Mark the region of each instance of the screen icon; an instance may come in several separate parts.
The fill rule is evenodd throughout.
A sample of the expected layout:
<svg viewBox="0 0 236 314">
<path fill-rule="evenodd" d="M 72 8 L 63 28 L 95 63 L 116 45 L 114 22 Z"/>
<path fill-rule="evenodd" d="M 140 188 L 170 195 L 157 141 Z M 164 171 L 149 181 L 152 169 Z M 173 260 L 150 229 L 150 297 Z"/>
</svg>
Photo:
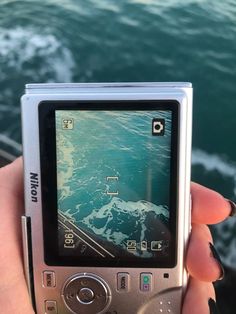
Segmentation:
<svg viewBox="0 0 236 314">
<path fill-rule="evenodd" d="M 165 119 L 159 118 L 154 118 L 152 121 L 152 135 L 157 136 L 164 136 L 165 132 Z"/>
<path fill-rule="evenodd" d="M 71 119 L 62 119 L 62 129 L 67 130 L 72 130 L 74 127 L 74 119 L 70 118 Z"/>
<path fill-rule="evenodd" d="M 127 250 L 132 251 L 136 251 L 137 247 L 137 242 L 134 240 L 128 240 L 126 246 L 127 244 Z"/>
<path fill-rule="evenodd" d="M 147 241 L 141 241 L 141 246 L 140 244 L 141 250 L 142 251 L 147 251 Z"/>
<path fill-rule="evenodd" d="M 163 241 L 161 240 L 159 241 L 152 241 L 151 244 L 151 250 L 154 251 L 162 251 L 163 247 Z"/>
<path fill-rule="evenodd" d="M 117 188 L 117 184 L 119 180 L 119 177 L 117 176 L 108 176 L 107 175 L 106 180 L 109 184 L 109 188 L 106 192 L 107 195 L 116 196 L 120 193 L 118 192 Z"/>
</svg>

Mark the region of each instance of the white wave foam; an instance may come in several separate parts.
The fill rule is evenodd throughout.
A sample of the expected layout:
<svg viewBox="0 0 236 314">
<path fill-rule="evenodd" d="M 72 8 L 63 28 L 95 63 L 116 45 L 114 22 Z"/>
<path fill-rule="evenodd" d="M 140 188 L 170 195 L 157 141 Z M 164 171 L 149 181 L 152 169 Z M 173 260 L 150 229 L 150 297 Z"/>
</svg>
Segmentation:
<svg viewBox="0 0 236 314">
<path fill-rule="evenodd" d="M 12 29 L 0 29 L 0 55 L 1 59 L 8 67 L 12 67 L 17 71 L 22 71 L 26 74 L 33 77 L 35 82 L 35 76 L 37 80 L 43 79 L 48 82 L 52 80 L 58 82 L 71 82 L 73 78 L 73 68 L 75 67 L 75 63 L 71 51 L 52 34 L 42 33 L 41 31 L 29 28 L 17 27 Z M 50 73 L 51 79 L 43 78 Z"/>
<path fill-rule="evenodd" d="M 98 235 L 106 236 L 107 240 L 115 242 L 119 246 L 125 238 L 128 239 L 128 235 L 124 233 L 119 232 L 119 237 L 114 237 L 114 223 L 110 225 L 110 222 L 114 220 L 114 213 L 117 213 L 119 217 L 122 214 L 127 217 L 126 219 L 131 223 L 133 217 L 133 224 L 132 229 L 134 230 L 140 226 L 140 238 L 141 240 L 145 239 L 145 232 L 147 229 L 145 223 L 146 216 L 148 212 L 151 212 L 158 216 L 162 215 L 169 219 L 169 212 L 166 207 L 160 205 L 158 206 L 154 204 L 147 201 L 141 200 L 136 202 L 132 201 L 125 201 L 117 197 L 113 197 L 110 202 L 110 203 L 105 205 L 98 209 L 91 211 L 93 212 L 81 220 L 81 221 Z M 98 228 L 95 225 L 94 221 L 98 220 L 103 219 L 104 221 L 103 225 Z M 122 223 L 122 221 L 119 222 Z"/>
<path fill-rule="evenodd" d="M 232 162 L 229 161 L 218 155 L 214 154 L 210 154 L 202 150 L 198 149 L 194 149 L 193 151 L 192 158 L 192 165 L 200 165 L 204 167 L 207 171 L 216 171 L 223 176 L 229 177 L 233 179 L 234 185 L 234 193 L 236 197 L 236 165 Z"/>
</svg>

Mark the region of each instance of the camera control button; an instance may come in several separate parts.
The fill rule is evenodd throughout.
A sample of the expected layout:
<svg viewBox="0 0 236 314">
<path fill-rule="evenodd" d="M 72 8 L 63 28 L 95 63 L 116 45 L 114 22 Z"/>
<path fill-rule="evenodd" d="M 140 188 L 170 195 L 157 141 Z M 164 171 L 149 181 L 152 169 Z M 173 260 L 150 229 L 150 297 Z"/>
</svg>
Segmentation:
<svg viewBox="0 0 236 314">
<path fill-rule="evenodd" d="M 43 286 L 46 288 L 54 288 L 56 285 L 56 281 L 55 272 L 51 271 L 44 271 L 43 274 Z"/>
<path fill-rule="evenodd" d="M 77 295 L 80 302 L 84 304 L 88 304 L 93 302 L 94 300 L 95 295 L 94 294 L 93 290 L 92 290 L 89 288 L 82 288 L 78 293 L 78 295 Z"/>
<path fill-rule="evenodd" d="M 103 311 L 107 308 L 109 304 L 111 299 L 111 295 L 110 290 L 108 286 L 104 280 L 96 275 L 88 273 L 84 273 L 82 274 L 78 274 L 70 278 L 65 284 L 63 290 L 62 297 L 66 305 L 72 312 L 77 313 L 89 314 L 90 313 L 99 313 Z"/>
<path fill-rule="evenodd" d="M 130 277 L 128 273 L 118 273 L 117 276 L 117 290 L 120 292 L 128 292 L 129 290 L 129 277 Z"/>
<path fill-rule="evenodd" d="M 45 314 L 56 314 L 58 313 L 57 309 L 57 305 L 56 301 L 47 300 L 46 302 L 45 300 Z"/>
<path fill-rule="evenodd" d="M 144 292 L 150 292 L 152 289 L 152 274 L 150 273 L 141 273 L 140 278 L 140 290 Z"/>
</svg>

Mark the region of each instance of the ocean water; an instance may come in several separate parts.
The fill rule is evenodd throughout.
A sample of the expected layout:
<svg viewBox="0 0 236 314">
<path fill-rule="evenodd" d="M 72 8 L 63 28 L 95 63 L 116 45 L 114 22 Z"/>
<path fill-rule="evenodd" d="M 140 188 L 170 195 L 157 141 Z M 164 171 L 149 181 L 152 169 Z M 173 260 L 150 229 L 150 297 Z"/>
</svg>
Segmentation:
<svg viewBox="0 0 236 314">
<path fill-rule="evenodd" d="M 21 155 L 20 116 L 20 97 L 23 92 L 25 82 L 91 82 L 114 81 L 192 81 L 194 88 L 193 143 L 192 176 L 195 181 L 217 190 L 229 198 L 236 200 L 236 149 L 235 128 L 236 106 L 236 4 L 234 0 L 217 1 L 209 0 L 166 1 L 146 0 L 88 0 L 84 1 L 62 0 L 47 0 L 43 1 L 33 0 L 18 1 L 2 0 L 0 6 L 0 148 L 6 149 L 13 154 Z M 236 219 L 231 219 L 214 228 L 217 247 L 225 264 L 236 267 Z"/>
</svg>

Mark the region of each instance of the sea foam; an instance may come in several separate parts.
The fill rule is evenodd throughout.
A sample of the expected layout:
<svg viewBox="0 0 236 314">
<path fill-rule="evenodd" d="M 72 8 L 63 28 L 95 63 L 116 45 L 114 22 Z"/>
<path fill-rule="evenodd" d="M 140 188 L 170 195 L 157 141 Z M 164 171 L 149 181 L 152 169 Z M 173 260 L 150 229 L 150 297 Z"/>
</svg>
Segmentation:
<svg viewBox="0 0 236 314">
<path fill-rule="evenodd" d="M 236 197 L 236 166 L 234 163 L 224 159 L 224 158 L 216 154 L 210 154 L 202 150 L 198 149 L 194 149 L 192 155 L 192 166 L 199 165 L 203 166 L 205 170 L 209 172 L 212 171 L 217 171 L 220 175 L 232 178 L 234 183 L 234 194 Z"/>
<path fill-rule="evenodd" d="M 6 66 L 13 68 L 17 71 L 24 71 L 23 73 L 27 74 L 32 77 L 36 77 L 36 79 L 41 80 L 49 74 L 49 78 L 46 79 L 47 82 L 53 81 L 58 82 L 71 82 L 73 79 L 73 71 L 75 64 L 71 51 L 66 46 L 66 45 L 53 34 L 45 32 L 43 33 L 40 29 L 24 28 L 19 26 L 11 29 L 0 28 L 0 57 Z"/>
</svg>

